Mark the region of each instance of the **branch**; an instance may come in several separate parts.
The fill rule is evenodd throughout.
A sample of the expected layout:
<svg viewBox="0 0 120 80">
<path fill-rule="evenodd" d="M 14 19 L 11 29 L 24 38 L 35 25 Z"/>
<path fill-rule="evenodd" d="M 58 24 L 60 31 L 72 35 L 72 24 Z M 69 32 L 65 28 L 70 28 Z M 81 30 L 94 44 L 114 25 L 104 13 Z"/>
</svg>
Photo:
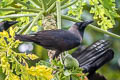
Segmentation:
<svg viewBox="0 0 120 80">
<path fill-rule="evenodd" d="M 62 6 L 61 9 L 64 9 L 70 6 L 71 6 L 77 2 L 79 0 L 76 0 L 72 1 L 72 2 Z"/>
<path fill-rule="evenodd" d="M 90 24 L 89 26 L 88 24 L 88 26 L 97 31 L 102 33 L 110 35 L 112 37 L 120 39 L 120 36 L 110 32 L 106 31 L 95 26 Z M 74 18 L 68 16 L 62 15 L 61 16 L 62 18 L 68 20 L 76 22 L 80 22 L 81 21 Z"/>
<path fill-rule="evenodd" d="M 45 13 L 45 11 L 47 8 L 45 0 L 41 0 L 43 10 Z"/>
<path fill-rule="evenodd" d="M 1 11 L 20 11 L 31 12 L 35 12 L 37 13 L 41 10 L 29 9 L 20 9 L 14 8 L 16 9 L 8 8 L 0 8 Z"/>
<path fill-rule="evenodd" d="M 55 8 L 56 4 L 56 2 L 55 2 L 47 9 L 46 13 L 47 11 L 47 14 L 51 13 L 51 11 Z"/>
<path fill-rule="evenodd" d="M 47 5 L 49 7 L 55 2 L 57 1 L 55 0 L 50 0 Z"/>
<path fill-rule="evenodd" d="M 12 15 L 0 16 L 0 19 L 8 18 L 12 18 L 25 17 L 32 17 L 38 15 L 36 14 L 12 14 Z"/>
<path fill-rule="evenodd" d="M 58 29 L 61 29 L 61 2 L 58 0 L 57 2 L 56 0 L 56 4 L 57 14 L 57 23 Z M 63 65 L 63 57 L 61 53 L 60 55 L 60 60 Z"/>
<path fill-rule="evenodd" d="M 71 6 L 77 2 L 79 0 L 75 0 L 70 3 L 66 4 L 63 6 L 61 6 L 61 9 L 64 9 L 70 6 Z M 56 10 L 56 8 L 51 11 L 53 12 L 57 11 Z"/>
<path fill-rule="evenodd" d="M 32 4 L 38 8 L 42 7 L 42 3 L 41 5 L 40 1 L 36 0 L 29 0 Z"/>
<path fill-rule="evenodd" d="M 60 1 L 56 1 L 57 14 L 57 23 L 58 29 L 61 29 L 61 6 Z"/>
<path fill-rule="evenodd" d="M 21 34 L 28 28 L 32 21 L 32 19 L 29 23 L 22 27 L 22 29 L 16 34 Z"/>
<path fill-rule="evenodd" d="M 61 3 L 61 5 L 63 5 L 69 1 L 67 0 L 63 0 Z"/>
<path fill-rule="evenodd" d="M 14 1 L 23 5 L 27 7 L 28 8 L 34 9 L 33 8 L 33 7 L 19 0 L 14 0 Z"/>
<path fill-rule="evenodd" d="M 31 29 L 34 25 L 39 19 L 42 15 L 44 13 L 42 12 L 38 12 L 40 13 L 36 16 L 31 24 L 25 32 L 24 34 L 25 34 L 29 33 Z"/>
</svg>

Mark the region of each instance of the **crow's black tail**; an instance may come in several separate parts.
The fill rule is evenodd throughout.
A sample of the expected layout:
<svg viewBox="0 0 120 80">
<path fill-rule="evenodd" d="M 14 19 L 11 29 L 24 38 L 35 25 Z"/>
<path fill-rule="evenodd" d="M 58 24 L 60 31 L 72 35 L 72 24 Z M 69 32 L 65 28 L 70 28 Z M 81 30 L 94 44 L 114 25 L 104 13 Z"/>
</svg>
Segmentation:
<svg viewBox="0 0 120 80">
<path fill-rule="evenodd" d="M 20 35 L 16 34 L 15 37 L 16 41 L 17 40 L 23 41 L 32 42 L 34 38 L 32 37 L 34 36 L 26 35 Z"/>
<path fill-rule="evenodd" d="M 108 49 L 107 51 L 103 52 L 105 54 L 101 55 L 102 56 L 97 58 L 97 56 L 95 56 L 96 60 L 94 59 L 90 62 L 82 66 L 81 66 L 84 70 L 85 74 L 87 72 L 89 72 L 89 76 L 93 74 L 95 71 L 101 67 L 106 63 L 113 59 L 114 55 L 114 53 L 112 49 Z"/>
<path fill-rule="evenodd" d="M 89 80 L 107 80 L 104 76 L 99 74 L 100 73 L 94 73 L 94 74 L 89 77 L 88 76 Z"/>
<path fill-rule="evenodd" d="M 102 52 L 110 47 L 110 42 L 105 40 L 100 40 L 98 41 L 97 41 L 92 44 L 85 49 L 83 49 L 85 50 L 81 49 L 81 47 L 77 49 L 77 50 L 72 53 L 72 55 L 74 58 L 83 59 L 81 58 L 86 59 L 84 57 L 88 56 L 86 57 L 90 58 L 96 55 L 97 54 Z"/>
<path fill-rule="evenodd" d="M 89 72 L 87 73 L 92 74 L 96 71 L 96 70 L 103 66 L 104 64 L 108 62 L 113 58 L 114 54 L 113 50 L 109 48 L 110 46 L 110 42 L 105 40 L 100 40 L 96 42 L 91 45 L 85 49 L 81 51 L 78 51 L 79 49 L 73 53 L 72 54 L 73 56 L 76 52 L 77 54 L 77 56 L 75 57 L 78 61 L 79 62 L 79 66 L 83 68 L 85 73 Z"/>
</svg>

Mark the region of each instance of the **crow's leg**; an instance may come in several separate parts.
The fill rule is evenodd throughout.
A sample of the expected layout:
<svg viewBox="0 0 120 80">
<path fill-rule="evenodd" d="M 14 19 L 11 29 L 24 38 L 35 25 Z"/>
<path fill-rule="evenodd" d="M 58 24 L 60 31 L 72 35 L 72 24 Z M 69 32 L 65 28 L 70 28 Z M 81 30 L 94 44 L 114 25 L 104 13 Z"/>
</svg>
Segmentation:
<svg viewBox="0 0 120 80">
<path fill-rule="evenodd" d="M 56 51 L 54 55 L 53 54 L 53 59 L 54 59 L 58 57 L 60 53 L 63 53 L 61 51 L 57 50 Z"/>
<path fill-rule="evenodd" d="M 53 56 L 54 56 L 56 51 L 54 50 L 48 50 L 48 52 L 49 62 L 51 62 L 53 58 Z"/>
</svg>

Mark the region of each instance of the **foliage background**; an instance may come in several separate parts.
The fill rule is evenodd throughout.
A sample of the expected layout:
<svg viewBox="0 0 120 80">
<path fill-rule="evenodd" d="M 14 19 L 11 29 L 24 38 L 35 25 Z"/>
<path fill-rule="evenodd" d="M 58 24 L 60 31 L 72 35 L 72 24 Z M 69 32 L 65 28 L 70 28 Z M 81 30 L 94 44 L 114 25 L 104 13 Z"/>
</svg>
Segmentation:
<svg viewBox="0 0 120 80">
<path fill-rule="evenodd" d="M 109 31 L 116 34 L 120 35 L 119 31 L 120 29 L 120 15 L 119 17 L 120 9 L 120 0 L 75 0 L 73 1 L 77 1 L 77 3 L 62 10 L 62 14 L 74 17 L 74 19 L 86 20 L 90 20 L 94 19 L 95 22 L 92 24 L 106 31 Z M 16 20 L 20 22 L 15 26 L 21 27 L 19 28 L 24 31 L 21 32 L 29 33 L 28 32 L 32 33 L 41 30 L 46 29 L 45 27 L 41 27 L 43 22 L 46 24 L 50 22 L 51 23 L 55 23 L 53 18 L 48 21 L 48 17 L 46 17 L 46 14 L 48 15 L 49 14 L 52 12 L 53 13 L 56 9 L 54 5 L 56 0 L 51 0 L 49 1 L 54 1 L 48 5 L 53 4 L 53 11 L 52 9 L 48 10 L 48 13 L 46 13 L 45 12 L 43 16 L 41 12 L 48 9 L 43 5 L 39 5 L 42 4 L 34 1 L 34 0 L 1 0 L 0 5 L 0 20 Z M 112 43 L 112 47 L 115 53 L 115 57 L 114 58 L 111 62 L 107 64 L 98 71 L 99 72 L 102 74 L 104 74 L 108 79 L 109 80 L 120 80 L 120 75 L 119 77 L 120 71 L 120 48 L 119 50 L 120 45 L 119 44 L 120 40 L 119 40 L 120 38 L 110 34 L 111 35 L 106 35 L 104 31 L 96 30 L 95 28 L 91 27 L 90 28 L 91 24 L 86 30 L 85 32 L 83 45 L 86 46 L 90 45 L 92 43 L 97 40 L 102 39 L 106 39 L 111 41 Z M 28 45 L 31 44 L 33 45 L 33 50 L 31 45 L 27 50 L 23 50 L 30 54 L 31 52 L 36 54 L 41 58 L 39 59 L 47 60 L 48 58 L 47 54 L 47 50 L 43 48 L 42 47 L 32 43 L 24 43 Z M 27 31 L 23 30 L 26 24 L 28 24 L 32 19 L 35 23 L 35 17 L 38 13 L 41 14 L 41 19 L 33 25 L 30 26 L 32 26 L 32 30 L 31 31 L 28 27 Z M 70 22 L 68 18 L 64 19 L 66 18 L 62 19 L 62 29 L 68 29 L 73 23 L 71 20 Z M 73 0 L 68 0 L 68 3 L 67 0 L 63 0 L 62 6 L 66 6 L 69 2 L 70 4 Z M 14 9 L 30 9 L 33 11 L 28 11 L 28 12 L 24 10 L 25 11 L 17 10 L 11 10 Z M 49 0 L 40 0 L 41 1 L 47 1 L 42 3 L 46 4 Z M 33 62 L 29 62 L 30 65 L 34 65 L 34 60 Z M 54 28 L 57 26 L 55 25 L 49 24 Z M 8 8 L 8 10 L 6 9 L 4 8 Z M 12 15 L 14 16 L 9 16 L 10 15 Z M 39 0 L 35 0 L 37 1 L 39 1 Z M 49 29 L 48 26 L 47 29 Z M 31 50 L 29 49 L 30 47 L 31 49 Z M 28 16 L 30 17 L 25 17 Z M 47 18 L 47 23 L 46 21 Z M 51 26 L 50 29 L 52 28 Z M 16 14 L 14 15 L 12 14 Z M 9 15 L 7 16 L 5 15 Z M 21 17 L 22 16 L 24 17 Z"/>
</svg>

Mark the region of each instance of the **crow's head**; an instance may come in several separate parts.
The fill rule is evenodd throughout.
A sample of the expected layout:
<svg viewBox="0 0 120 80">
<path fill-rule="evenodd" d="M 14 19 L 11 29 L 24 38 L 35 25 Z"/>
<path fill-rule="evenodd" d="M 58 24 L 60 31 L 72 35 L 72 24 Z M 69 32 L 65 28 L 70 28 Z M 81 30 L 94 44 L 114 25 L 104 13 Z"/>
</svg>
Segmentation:
<svg viewBox="0 0 120 80">
<path fill-rule="evenodd" d="M 79 30 L 84 30 L 87 26 L 89 24 L 93 22 L 93 20 L 89 21 L 78 22 L 74 24 L 77 26 Z"/>
<path fill-rule="evenodd" d="M 17 21 L 3 21 L 4 25 L 4 29 L 6 30 L 11 26 L 19 22 Z"/>
</svg>

